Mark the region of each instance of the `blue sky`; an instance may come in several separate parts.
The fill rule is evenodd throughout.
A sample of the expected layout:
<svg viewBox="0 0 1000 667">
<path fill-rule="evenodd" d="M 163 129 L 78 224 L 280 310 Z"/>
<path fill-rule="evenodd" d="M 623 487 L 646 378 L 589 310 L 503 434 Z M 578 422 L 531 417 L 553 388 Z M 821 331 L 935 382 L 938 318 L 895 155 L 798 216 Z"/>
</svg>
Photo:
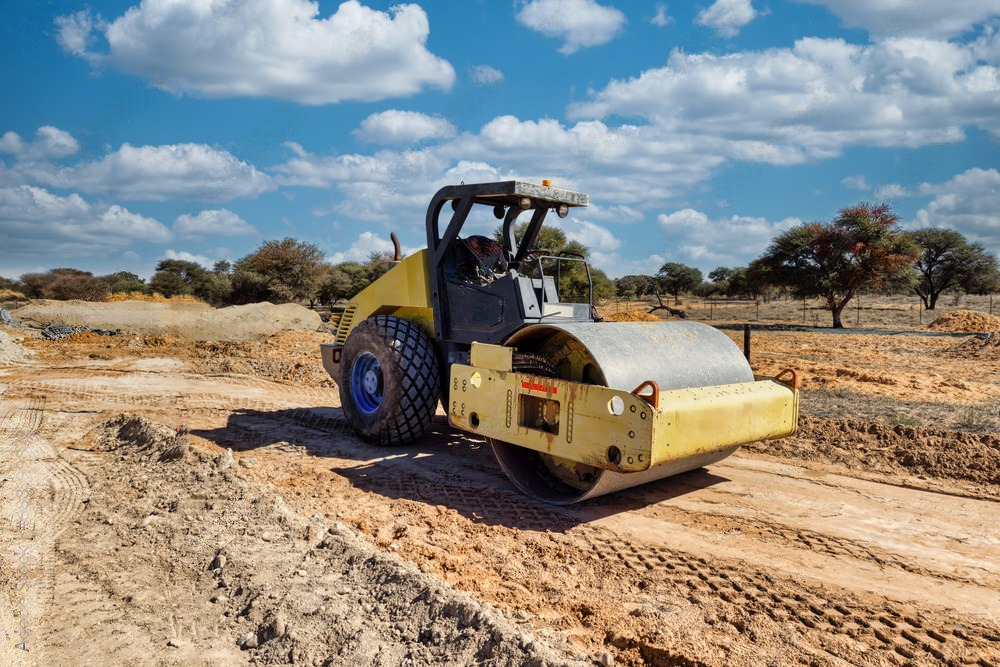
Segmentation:
<svg viewBox="0 0 1000 667">
<path fill-rule="evenodd" d="M 594 264 L 609 274 L 653 273 L 667 260 L 703 268 L 743 265 L 761 253 L 774 235 L 800 222 L 831 219 L 839 208 L 863 201 L 888 201 L 907 227 L 948 226 L 1000 253 L 1000 1 L 989 0 L 706 0 L 697 4 L 580 0 L 429 0 L 416 4 L 290 0 L 157 0 L 5 2 L 0 37 L 0 277 L 70 266 L 100 274 L 124 269 L 147 277 L 164 257 L 204 263 L 241 258 L 264 240 L 293 236 L 319 245 L 331 261 L 364 260 L 370 251 L 387 249 L 394 230 L 409 251 L 423 246 L 425 205 L 440 186 L 460 182 L 552 178 L 556 185 L 589 193 L 592 205 L 554 223 L 591 248 Z M 477 223 L 482 234 L 493 230 L 491 218 Z"/>
</svg>

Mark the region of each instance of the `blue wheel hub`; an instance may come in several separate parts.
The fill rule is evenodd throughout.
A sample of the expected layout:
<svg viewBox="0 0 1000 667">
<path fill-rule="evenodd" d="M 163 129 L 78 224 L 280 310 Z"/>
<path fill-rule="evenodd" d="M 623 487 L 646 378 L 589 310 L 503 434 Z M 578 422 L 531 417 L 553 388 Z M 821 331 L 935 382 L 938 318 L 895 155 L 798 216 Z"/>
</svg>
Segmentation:
<svg viewBox="0 0 1000 667">
<path fill-rule="evenodd" d="M 365 414 L 373 414 L 381 404 L 384 386 L 382 368 L 377 358 L 369 352 L 362 352 L 355 360 L 352 367 L 350 379 L 351 394 L 358 408 Z"/>
</svg>

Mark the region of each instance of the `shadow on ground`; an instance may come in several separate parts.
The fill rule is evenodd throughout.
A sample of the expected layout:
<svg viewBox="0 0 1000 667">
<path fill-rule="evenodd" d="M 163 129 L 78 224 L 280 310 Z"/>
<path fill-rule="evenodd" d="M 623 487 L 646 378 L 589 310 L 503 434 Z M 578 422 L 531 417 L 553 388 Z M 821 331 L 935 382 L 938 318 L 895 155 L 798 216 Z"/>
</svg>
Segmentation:
<svg viewBox="0 0 1000 667">
<path fill-rule="evenodd" d="M 359 440 L 345 423 L 338 408 L 297 408 L 272 411 L 244 410 L 232 413 L 224 427 L 207 430 L 193 430 L 191 434 L 237 452 L 271 449 L 325 458 L 333 464 L 330 470 L 350 481 L 355 487 L 394 499 L 404 499 L 451 508 L 473 521 L 525 530 L 563 532 L 575 526 L 673 499 L 729 481 L 703 468 L 567 507 L 555 506 L 527 497 L 516 490 L 500 469 L 487 443 L 451 427 L 443 416 L 435 417 L 427 435 L 411 445 L 389 448 L 378 447 Z"/>
</svg>

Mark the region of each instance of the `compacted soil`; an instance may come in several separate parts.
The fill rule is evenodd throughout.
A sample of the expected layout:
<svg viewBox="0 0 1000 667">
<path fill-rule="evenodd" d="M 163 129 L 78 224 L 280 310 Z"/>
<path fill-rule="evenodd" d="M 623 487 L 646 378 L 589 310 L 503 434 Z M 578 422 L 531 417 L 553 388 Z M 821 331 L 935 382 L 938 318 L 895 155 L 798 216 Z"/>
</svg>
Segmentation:
<svg viewBox="0 0 1000 667">
<path fill-rule="evenodd" d="M 320 367 L 318 346 L 330 333 L 288 330 L 260 340 L 221 342 L 148 334 L 105 336 L 82 332 L 58 341 L 43 340 L 30 329 L 0 328 L 0 664 L 7 665 L 523 665 L 1000 665 L 1000 349 L 997 338 L 754 332 L 751 363 L 759 374 L 795 367 L 803 383 L 801 431 L 795 438 L 753 445 L 710 467 L 567 508 L 544 505 L 514 492 L 484 443 L 451 429 L 440 414 L 427 437 L 406 448 L 379 449 L 356 439 L 343 422 L 336 388 Z"/>
</svg>

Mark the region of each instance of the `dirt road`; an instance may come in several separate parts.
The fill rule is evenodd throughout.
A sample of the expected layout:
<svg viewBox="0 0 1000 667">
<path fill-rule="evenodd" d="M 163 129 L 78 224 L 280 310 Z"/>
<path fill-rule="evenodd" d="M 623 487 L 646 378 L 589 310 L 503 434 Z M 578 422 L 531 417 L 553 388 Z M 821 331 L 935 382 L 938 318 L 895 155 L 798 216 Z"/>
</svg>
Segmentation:
<svg viewBox="0 0 1000 667">
<path fill-rule="evenodd" d="M 543 506 L 512 491 L 486 447 L 435 420 L 432 434 L 413 447 L 384 451 L 356 440 L 342 422 L 334 389 L 289 374 L 274 364 L 249 364 L 235 347 L 225 371 L 215 349 L 83 339 L 76 343 L 29 343 L 38 353 L 28 364 L 0 369 L 0 525 L 0 664 L 402 664 L 849 665 L 1000 665 L 1000 443 L 990 431 L 959 447 L 960 434 L 907 427 L 942 456 L 974 446 L 985 452 L 978 478 L 892 463 L 892 442 L 873 447 L 867 463 L 829 454 L 852 431 L 836 420 L 815 420 L 804 435 L 778 448 L 754 447 L 711 467 L 571 508 Z M 281 344 L 308 356 L 316 340 L 299 333 Z M 824 377 L 817 341 L 807 359 L 814 377 Z M 804 345 L 768 347 L 782 364 Z"/>
</svg>

